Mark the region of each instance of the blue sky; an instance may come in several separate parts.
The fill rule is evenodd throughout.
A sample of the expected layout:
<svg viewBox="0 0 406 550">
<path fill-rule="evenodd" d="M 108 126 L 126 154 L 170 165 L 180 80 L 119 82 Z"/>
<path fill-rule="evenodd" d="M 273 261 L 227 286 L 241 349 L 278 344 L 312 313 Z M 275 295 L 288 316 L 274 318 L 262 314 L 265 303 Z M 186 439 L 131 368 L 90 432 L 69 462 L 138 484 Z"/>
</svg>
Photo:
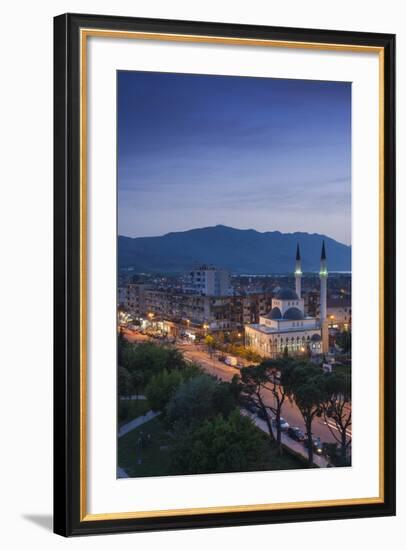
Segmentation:
<svg viewBox="0 0 406 550">
<path fill-rule="evenodd" d="M 351 238 L 351 83 L 162 73 L 118 71 L 118 234 L 130 236 L 149 236 L 219 224 L 265 231 L 278 230 L 284 232 L 304 231 L 322 233 L 350 245 Z"/>
</svg>

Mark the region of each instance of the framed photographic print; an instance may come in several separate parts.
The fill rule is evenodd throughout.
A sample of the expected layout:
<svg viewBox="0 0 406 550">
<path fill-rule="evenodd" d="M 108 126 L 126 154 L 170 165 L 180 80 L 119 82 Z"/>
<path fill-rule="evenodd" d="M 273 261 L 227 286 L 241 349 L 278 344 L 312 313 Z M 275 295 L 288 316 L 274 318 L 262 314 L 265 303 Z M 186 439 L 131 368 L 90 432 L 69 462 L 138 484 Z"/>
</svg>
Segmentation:
<svg viewBox="0 0 406 550">
<path fill-rule="evenodd" d="M 54 18 L 55 88 L 55 365 L 54 502 L 55 532 L 65 536 L 133 531 L 239 525 L 394 515 L 395 507 L 395 36 L 384 34 L 67 14 Z"/>
</svg>

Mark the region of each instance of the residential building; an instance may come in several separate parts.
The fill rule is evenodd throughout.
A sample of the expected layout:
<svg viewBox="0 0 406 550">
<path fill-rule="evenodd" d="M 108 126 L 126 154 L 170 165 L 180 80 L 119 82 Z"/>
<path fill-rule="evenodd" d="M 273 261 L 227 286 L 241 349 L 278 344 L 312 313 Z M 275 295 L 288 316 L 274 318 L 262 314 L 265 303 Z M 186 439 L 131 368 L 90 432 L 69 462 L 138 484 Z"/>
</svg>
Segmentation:
<svg viewBox="0 0 406 550">
<path fill-rule="evenodd" d="M 226 296 L 232 293 L 232 290 L 230 280 L 230 274 L 224 269 L 209 265 L 202 265 L 192 270 L 185 276 L 183 288 L 184 292 L 188 292 L 208 296 Z"/>
</svg>

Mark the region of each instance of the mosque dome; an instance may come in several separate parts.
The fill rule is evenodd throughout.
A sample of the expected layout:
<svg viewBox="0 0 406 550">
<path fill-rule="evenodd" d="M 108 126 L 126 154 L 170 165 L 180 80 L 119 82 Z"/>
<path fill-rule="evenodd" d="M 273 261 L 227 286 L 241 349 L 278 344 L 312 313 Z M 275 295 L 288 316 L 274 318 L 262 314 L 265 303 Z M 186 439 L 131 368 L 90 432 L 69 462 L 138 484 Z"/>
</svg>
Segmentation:
<svg viewBox="0 0 406 550">
<path fill-rule="evenodd" d="M 278 307 L 274 307 L 267 316 L 267 318 L 272 319 L 281 319 L 282 317 L 282 315 L 280 310 Z"/>
<path fill-rule="evenodd" d="M 296 292 L 291 289 L 287 288 L 282 288 L 276 293 L 275 298 L 275 299 L 282 300 L 298 300 L 299 298 Z"/>
<path fill-rule="evenodd" d="M 302 320 L 305 318 L 304 317 L 303 313 L 299 309 L 295 307 L 290 307 L 285 313 L 283 317 L 284 319 L 293 320 Z"/>
</svg>

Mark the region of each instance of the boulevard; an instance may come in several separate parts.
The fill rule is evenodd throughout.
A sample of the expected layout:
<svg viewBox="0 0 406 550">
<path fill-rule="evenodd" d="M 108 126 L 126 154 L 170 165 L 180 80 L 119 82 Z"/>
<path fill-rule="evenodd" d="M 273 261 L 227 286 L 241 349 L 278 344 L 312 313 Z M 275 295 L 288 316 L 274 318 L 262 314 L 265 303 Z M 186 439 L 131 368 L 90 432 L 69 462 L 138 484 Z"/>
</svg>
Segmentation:
<svg viewBox="0 0 406 550">
<path fill-rule="evenodd" d="M 240 376 L 238 368 L 230 366 L 219 360 L 215 353 L 209 354 L 205 345 L 181 340 L 174 343 L 174 346 L 181 351 L 186 359 L 199 365 L 209 374 L 229 383 L 235 375 Z M 296 426 L 305 431 L 303 420 L 300 412 L 295 404 L 285 399 L 282 410 L 282 416 L 288 422 L 290 426 Z M 322 442 L 331 443 L 337 442 L 323 419 L 316 417 L 313 423 L 313 435 L 320 438 Z M 159 341 L 147 335 L 134 331 L 124 329 L 123 334 L 128 341 L 134 343 L 150 342 L 159 343 Z M 269 406 L 274 406 L 274 398 L 270 390 L 264 400 L 265 404 Z M 238 357 L 238 362 L 244 366 L 249 366 L 250 362 Z M 335 425 L 331 422 L 332 429 L 336 431 Z M 351 436 L 351 431 L 347 431 L 348 435 Z"/>
</svg>

